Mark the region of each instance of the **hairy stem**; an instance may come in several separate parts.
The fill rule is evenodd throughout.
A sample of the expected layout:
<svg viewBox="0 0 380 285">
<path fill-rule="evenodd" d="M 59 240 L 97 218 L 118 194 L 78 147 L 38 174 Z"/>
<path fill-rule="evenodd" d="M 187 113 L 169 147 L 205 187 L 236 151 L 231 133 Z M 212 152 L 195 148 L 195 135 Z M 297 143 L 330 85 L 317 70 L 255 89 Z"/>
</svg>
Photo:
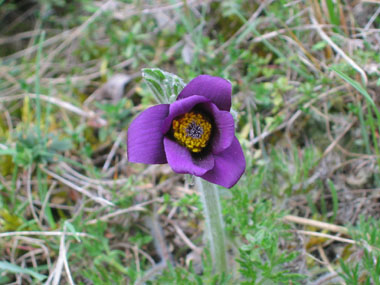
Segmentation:
<svg viewBox="0 0 380 285">
<path fill-rule="evenodd" d="M 219 199 L 219 192 L 216 186 L 206 181 L 196 177 L 196 184 L 199 190 L 202 200 L 206 222 L 207 229 L 206 230 L 210 246 L 214 269 L 218 273 L 227 273 L 227 260 L 225 240 L 224 226 L 223 219 L 221 211 L 221 207 Z"/>
</svg>

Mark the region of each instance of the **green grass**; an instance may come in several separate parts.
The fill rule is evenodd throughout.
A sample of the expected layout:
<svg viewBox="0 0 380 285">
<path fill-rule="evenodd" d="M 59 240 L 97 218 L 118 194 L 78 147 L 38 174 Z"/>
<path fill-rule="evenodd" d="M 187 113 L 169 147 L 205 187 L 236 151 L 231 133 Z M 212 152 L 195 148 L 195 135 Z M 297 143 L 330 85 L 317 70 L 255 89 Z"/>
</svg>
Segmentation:
<svg viewBox="0 0 380 285">
<path fill-rule="evenodd" d="M 218 2 L 164 1 L 158 3 L 133 0 L 115 2 L 82 0 L 70 2 L 56 0 L 46 1 L 0 2 L 0 21 L 8 24 L 0 26 L 0 283 L 39 284 L 53 279 L 62 284 L 127 284 L 305 284 L 379 284 L 380 266 L 378 190 L 379 186 L 380 148 L 379 144 L 380 118 L 378 97 L 380 72 L 377 36 L 380 30 L 379 18 L 370 21 L 378 6 L 372 3 L 350 4 L 345 1 L 290 2 L 286 1 L 222 1 Z M 236 112 L 236 132 L 245 153 L 247 169 L 240 182 L 230 190 L 220 189 L 227 235 L 230 272 L 220 275 L 213 273 L 211 258 L 204 237 L 205 229 L 201 202 L 191 179 L 173 173 L 168 165 L 148 166 L 128 163 L 126 155 L 126 132 L 132 119 L 143 110 L 155 103 L 155 97 L 162 95 L 170 103 L 184 84 L 199 74 L 221 76 L 231 81 L 233 88 L 233 108 Z M 342 50 L 336 51 L 311 24 L 311 17 L 324 26 L 323 32 Z M 342 51 L 365 72 L 368 82 L 340 55 Z M 159 68 L 179 77 L 168 77 L 148 68 Z M 313 220 L 345 228 L 315 225 Z M 296 224 L 289 215 L 308 219 Z M 161 75 L 170 81 L 156 82 L 154 78 Z"/>
</svg>

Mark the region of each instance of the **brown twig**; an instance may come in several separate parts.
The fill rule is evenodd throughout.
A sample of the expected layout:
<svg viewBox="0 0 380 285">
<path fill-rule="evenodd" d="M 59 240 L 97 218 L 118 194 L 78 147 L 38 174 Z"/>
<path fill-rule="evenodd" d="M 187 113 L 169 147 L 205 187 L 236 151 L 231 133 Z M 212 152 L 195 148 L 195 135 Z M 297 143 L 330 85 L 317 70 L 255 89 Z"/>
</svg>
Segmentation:
<svg viewBox="0 0 380 285">
<path fill-rule="evenodd" d="M 300 217 L 291 215 L 287 215 L 283 217 L 283 221 L 290 222 L 305 225 L 311 226 L 327 230 L 344 234 L 347 234 L 348 232 L 347 228 L 335 225 L 310 219 Z"/>
</svg>

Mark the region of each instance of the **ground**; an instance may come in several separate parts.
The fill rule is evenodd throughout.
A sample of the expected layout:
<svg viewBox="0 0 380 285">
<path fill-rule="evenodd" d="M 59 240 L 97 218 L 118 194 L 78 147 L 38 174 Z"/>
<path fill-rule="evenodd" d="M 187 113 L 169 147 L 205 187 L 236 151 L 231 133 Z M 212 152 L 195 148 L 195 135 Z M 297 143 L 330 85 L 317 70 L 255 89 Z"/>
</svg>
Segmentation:
<svg viewBox="0 0 380 285">
<path fill-rule="evenodd" d="M 376 0 L 243 1 L 190 1 L 87 0 L 73 1 L 51 0 L 26 0 L 22 1 L 0 1 L 0 180 L 0 284 L 183 284 L 380 284 L 380 203 L 379 145 L 380 115 L 380 4 Z M 191 177 L 174 173 L 168 165 L 129 164 L 126 149 L 126 137 L 129 124 L 140 112 L 156 103 L 153 93 L 142 77 L 142 68 L 157 68 L 175 74 L 187 82 L 201 73 L 227 78 L 231 83 L 237 136 L 244 150 L 248 168 L 239 183 L 231 189 L 220 189 L 228 246 L 230 272 L 220 275 L 214 273 L 207 243 L 201 202 Z"/>
</svg>

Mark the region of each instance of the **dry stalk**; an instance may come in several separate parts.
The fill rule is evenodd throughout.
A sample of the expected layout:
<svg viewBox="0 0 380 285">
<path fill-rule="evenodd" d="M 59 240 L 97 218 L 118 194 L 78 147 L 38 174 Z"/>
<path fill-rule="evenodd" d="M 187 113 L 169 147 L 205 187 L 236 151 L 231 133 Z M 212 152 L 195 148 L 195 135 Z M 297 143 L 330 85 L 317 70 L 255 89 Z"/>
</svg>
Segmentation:
<svg viewBox="0 0 380 285">
<path fill-rule="evenodd" d="M 10 237 L 17 236 L 60 236 L 64 235 L 71 236 L 94 238 L 95 240 L 95 237 L 86 233 L 72 233 L 68 232 L 50 231 L 19 231 L 15 232 L 10 232 L 0 233 L 0 238 Z"/>
<path fill-rule="evenodd" d="M 351 65 L 357 72 L 359 72 L 362 78 L 364 85 L 367 85 L 368 81 L 366 74 L 363 69 L 356 64 L 343 50 L 336 45 L 322 29 L 312 14 L 310 16 L 311 21 L 315 26 L 316 30 L 322 39 L 326 41 L 343 59 L 347 61 L 347 63 Z"/>
<path fill-rule="evenodd" d="M 95 120 L 100 126 L 104 126 L 107 125 L 107 121 L 99 117 L 95 112 L 91 111 L 86 111 L 67 102 L 57 98 L 51 96 L 32 94 L 34 93 L 28 93 L 26 94 L 16 95 L 0 97 L 0 102 L 5 102 L 23 99 L 23 98 L 28 97 L 35 99 L 38 97 L 42 100 L 53 104 L 70 111 L 80 116 L 91 120 Z"/>
<path fill-rule="evenodd" d="M 38 217 L 36 212 L 35 211 L 33 203 L 31 188 L 31 179 L 32 167 L 29 167 L 27 171 L 26 178 L 26 185 L 27 195 L 31 212 L 35 221 L 36 221 L 40 228 L 41 229 L 43 229 L 42 223 L 41 223 L 39 218 Z"/>
<path fill-rule="evenodd" d="M 291 215 L 287 215 L 283 217 L 283 221 L 290 222 L 305 225 L 311 226 L 327 230 L 334 232 L 337 232 L 343 234 L 348 234 L 348 232 L 347 228 L 340 226 L 323 222 L 318 221 L 300 217 Z"/>
<path fill-rule="evenodd" d="M 322 246 L 319 245 L 318 247 L 318 251 L 323 261 L 327 267 L 330 273 L 338 275 L 337 274 L 336 272 L 333 268 L 326 255 L 324 250 L 323 250 Z M 345 285 L 345 282 L 341 281 L 340 280 L 340 284 Z"/>
<path fill-rule="evenodd" d="M 164 200 L 160 198 L 156 198 L 158 199 L 155 199 L 138 204 L 135 205 L 125 209 L 121 209 L 103 216 L 89 221 L 86 224 L 88 225 L 95 224 L 99 221 L 107 221 L 112 218 L 117 216 L 136 211 L 140 211 L 143 212 L 147 211 L 147 209 L 143 207 L 145 206 L 156 202 L 161 202 Z"/>
<path fill-rule="evenodd" d="M 202 253 L 202 249 L 196 246 L 186 235 L 183 231 L 174 221 L 170 220 L 169 221 L 169 222 L 174 228 L 178 235 L 188 247 L 192 249 L 192 250 L 198 254 L 200 254 Z"/>
<path fill-rule="evenodd" d="M 332 235 L 319 232 L 308 231 L 302 230 L 295 230 L 298 234 L 302 234 L 312 236 L 320 237 L 325 238 L 336 241 L 341 242 L 352 244 L 356 244 L 356 242 L 354 240 L 345 238 L 340 238 L 342 237 Z"/>
<path fill-rule="evenodd" d="M 92 200 L 104 206 L 113 206 L 115 205 L 111 202 L 101 197 L 96 196 L 90 192 L 86 189 L 75 184 L 68 180 L 49 170 L 41 166 L 41 170 L 50 176 L 56 179 L 67 186 L 76 191 L 88 197 Z"/>
</svg>

